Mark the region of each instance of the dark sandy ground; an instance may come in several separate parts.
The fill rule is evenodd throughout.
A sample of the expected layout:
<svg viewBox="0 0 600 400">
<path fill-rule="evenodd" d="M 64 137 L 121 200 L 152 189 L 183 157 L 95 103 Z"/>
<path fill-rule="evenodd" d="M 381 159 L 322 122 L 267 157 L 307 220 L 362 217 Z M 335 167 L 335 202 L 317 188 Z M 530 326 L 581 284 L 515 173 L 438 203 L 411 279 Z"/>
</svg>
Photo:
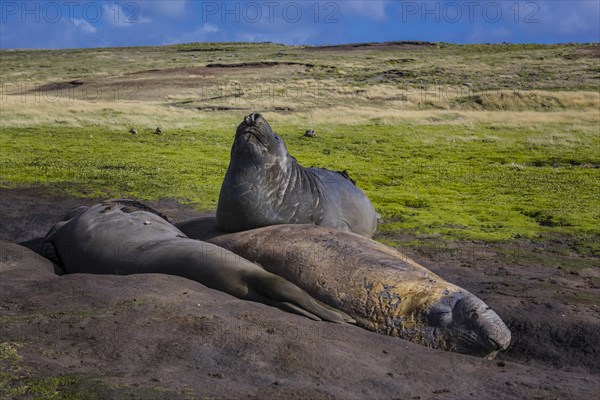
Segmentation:
<svg viewBox="0 0 600 400">
<path fill-rule="evenodd" d="M 591 399 L 600 397 L 600 269 L 596 260 L 555 251 L 560 242 L 550 245 L 521 241 L 507 246 L 464 243 L 455 248 L 408 248 L 405 253 L 443 277 L 475 293 L 495 309 L 513 331 L 513 345 L 494 361 L 429 349 L 402 340 L 371 333 L 354 326 L 316 322 L 260 304 L 242 301 L 183 278 L 162 275 L 100 276 L 77 274 L 59 277 L 43 271 L 21 269 L 0 272 L 0 395 L 33 398 L 48 381 L 57 399 L 77 394 L 84 398 L 212 398 L 383 399 Z M 0 189 L 0 239 L 35 249 L 41 236 L 72 207 L 82 204 L 92 204 L 97 200 L 64 198 L 36 188 Z M 176 222 L 199 215 L 193 210 L 174 201 L 148 203 Z M 0 262 L 6 265 L 9 258 L 33 259 L 30 253 L 15 254 L 8 245 L 0 245 Z M 544 261 L 562 257 L 556 265 L 586 266 L 582 268 L 558 269 Z"/>
</svg>

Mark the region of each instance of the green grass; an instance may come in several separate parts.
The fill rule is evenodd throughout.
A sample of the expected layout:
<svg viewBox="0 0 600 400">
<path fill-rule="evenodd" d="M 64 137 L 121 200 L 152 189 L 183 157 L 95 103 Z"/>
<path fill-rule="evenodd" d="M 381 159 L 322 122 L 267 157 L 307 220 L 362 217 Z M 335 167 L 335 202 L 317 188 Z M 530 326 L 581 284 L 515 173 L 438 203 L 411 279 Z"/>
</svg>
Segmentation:
<svg viewBox="0 0 600 400">
<path fill-rule="evenodd" d="M 101 379 L 78 375 L 63 375 L 48 377 L 35 377 L 25 376 L 13 377 L 10 373 L 0 372 L 0 395 L 4 395 L 11 399 L 55 400 L 101 400 L 108 399 L 117 400 L 144 399 L 151 400 L 170 399 L 191 400 L 200 398 L 191 393 L 177 393 L 161 388 L 149 388 L 131 387 L 124 385 L 114 385 L 107 383 Z"/>
<path fill-rule="evenodd" d="M 0 51 L 2 123 L 0 127 L 0 186 L 5 187 L 40 185 L 64 194 L 89 197 L 131 197 L 143 200 L 174 198 L 202 210 L 215 210 L 235 129 L 244 114 L 256 110 L 267 114 L 275 130 L 282 134 L 291 153 L 304 165 L 348 170 L 383 216 L 379 229 L 383 238 L 393 244 L 395 233 L 405 233 L 417 238 L 437 236 L 445 240 L 472 240 L 495 241 L 525 238 L 568 236 L 580 254 L 600 254 L 600 111 L 600 45 L 455 45 L 438 42 L 432 45 L 353 50 L 315 49 L 266 43 L 192 43 L 175 46 L 43 51 Z M 36 84 L 63 83 L 78 79 L 74 97 L 57 89 L 48 90 L 49 97 L 19 96 L 19 88 L 34 89 Z M 236 64 L 261 61 L 281 61 L 281 65 L 253 69 L 205 67 L 209 64 Z M 137 89 L 134 103 L 112 96 L 115 89 Z M 81 95 L 103 87 L 105 96 L 97 103 Z M 311 141 L 300 134 L 311 127 L 319 137 Z M 151 134 L 157 125 L 166 132 L 161 136 Z M 141 131 L 135 136 L 126 133 L 132 126 Z M 274 91 L 269 95 L 258 93 L 266 88 Z M 56 95 L 62 102 L 50 101 Z"/>
<path fill-rule="evenodd" d="M 143 399 L 148 400 L 174 399 L 191 400 L 200 398 L 191 393 L 176 393 L 160 388 L 145 388 L 111 385 L 101 380 L 75 375 L 60 375 L 60 376 L 40 378 L 34 377 L 21 378 L 9 387 L 4 388 L 5 393 L 12 399 L 59 400 L 102 400 L 106 399 L 117 400 Z"/>
<path fill-rule="evenodd" d="M 303 127 L 292 125 L 276 126 L 286 141 L 290 152 L 304 165 L 347 170 L 371 199 L 384 220 L 379 229 L 383 232 L 400 231 L 416 235 L 441 235 L 448 238 L 492 241 L 523 237 L 532 238 L 547 233 L 598 235 L 600 179 L 600 139 L 593 126 L 570 127 L 558 125 L 499 129 L 493 125 L 481 124 L 471 126 L 402 124 L 398 125 L 367 125 L 317 126 L 318 138 L 312 141 L 297 134 Z M 3 151 L 1 181 L 3 186 L 26 185 L 45 185 L 72 195 L 107 197 L 132 197 L 144 200 L 175 198 L 192 204 L 200 210 L 215 210 L 220 187 L 228 162 L 233 133 L 230 120 L 223 118 L 206 132 L 172 131 L 165 135 L 141 134 L 135 136 L 98 127 L 75 128 L 59 127 L 12 128 L 4 130 L 0 140 Z M 571 141 L 564 145 L 565 133 Z"/>
<path fill-rule="evenodd" d="M 178 393 L 159 387 L 133 387 L 108 383 L 105 378 L 101 379 L 92 376 L 80 375 L 33 376 L 31 368 L 27 363 L 27 358 L 20 354 L 18 349 L 27 344 L 13 342 L 1 342 L 0 347 L 0 399 L 24 399 L 47 400 L 55 399 L 68 400 L 139 399 L 173 399 L 190 400 L 198 398 L 194 393 L 184 390 Z"/>
</svg>

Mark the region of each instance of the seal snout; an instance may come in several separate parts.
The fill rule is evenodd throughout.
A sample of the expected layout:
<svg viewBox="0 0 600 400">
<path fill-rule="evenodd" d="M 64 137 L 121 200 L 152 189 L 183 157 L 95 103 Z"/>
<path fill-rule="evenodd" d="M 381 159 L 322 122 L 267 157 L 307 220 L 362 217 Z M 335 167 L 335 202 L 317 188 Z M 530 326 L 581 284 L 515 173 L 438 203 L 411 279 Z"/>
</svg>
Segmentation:
<svg viewBox="0 0 600 400">
<path fill-rule="evenodd" d="M 256 142 L 264 147 L 268 147 L 273 133 L 268 123 L 260 113 L 251 113 L 253 114 L 246 115 L 236 130 L 236 140 L 241 139 L 245 148 L 248 143 Z"/>
<path fill-rule="evenodd" d="M 259 113 L 253 113 L 244 117 L 244 121 L 246 125 L 254 125 L 258 123 L 259 121 L 263 119 L 262 115 Z"/>
<path fill-rule="evenodd" d="M 263 134 L 270 131 L 270 127 L 262 115 L 258 113 L 251 113 L 253 114 L 246 115 L 243 120 L 239 125 L 236 132 L 237 135 L 245 133 Z"/>
<path fill-rule="evenodd" d="M 478 342 L 485 352 L 492 353 L 508 349 L 511 338 L 511 332 L 498 315 L 480 299 L 475 296 L 471 295 L 457 301 L 454 307 L 453 313 L 458 321 L 462 320 L 463 329 L 467 329 L 473 331 L 479 338 Z"/>
<path fill-rule="evenodd" d="M 479 319 L 482 325 L 482 331 L 490 345 L 497 351 L 505 350 L 509 347 L 511 340 L 511 332 L 501 319 L 492 309 L 488 308 L 480 315 Z"/>
<path fill-rule="evenodd" d="M 435 330 L 436 340 L 438 344 L 442 343 L 441 347 L 468 354 L 492 358 L 500 351 L 508 349 L 511 339 L 511 332 L 497 314 L 480 299 L 470 293 L 462 292 L 457 292 L 443 297 L 430 308 L 428 316 L 428 322 Z"/>
</svg>

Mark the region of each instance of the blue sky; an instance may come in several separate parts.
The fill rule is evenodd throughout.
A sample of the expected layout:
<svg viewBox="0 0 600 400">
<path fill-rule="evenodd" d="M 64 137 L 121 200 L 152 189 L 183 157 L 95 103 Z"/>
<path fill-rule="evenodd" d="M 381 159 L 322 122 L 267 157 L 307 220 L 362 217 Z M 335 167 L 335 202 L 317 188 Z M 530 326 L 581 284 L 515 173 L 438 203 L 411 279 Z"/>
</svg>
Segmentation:
<svg viewBox="0 0 600 400">
<path fill-rule="evenodd" d="M 293 45 L 309 44 L 314 45 L 380 41 L 415 40 L 463 43 L 537 43 L 600 42 L 600 0 L 563 1 L 559 0 L 494 0 L 386 1 L 382 0 L 294 1 L 259 0 L 255 1 L 157 0 L 107 1 L 65 0 L 46 1 L 0 0 L 0 48 L 70 48 L 157 45 L 192 42 L 253 41 L 269 41 Z"/>
</svg>

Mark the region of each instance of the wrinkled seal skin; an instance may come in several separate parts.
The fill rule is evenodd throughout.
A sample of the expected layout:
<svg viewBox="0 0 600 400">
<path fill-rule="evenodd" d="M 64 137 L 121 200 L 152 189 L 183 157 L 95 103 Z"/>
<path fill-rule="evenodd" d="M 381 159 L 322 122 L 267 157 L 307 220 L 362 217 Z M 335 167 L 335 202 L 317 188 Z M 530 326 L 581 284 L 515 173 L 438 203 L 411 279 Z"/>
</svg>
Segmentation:
<svg viewBox="0 0 600 400">
<path fill-rule="evenodd" d="M 57 260 L 68 273 L 118 274 L 123 275 L 142 273 L 161 273 L 180 276 L 194 280 L 214 289 L 221 290 L 239 298 L 261 302 L 303 315 L 316 320 L 321 319 L 334 322 L 354 322 L 346 315 L 316 300 L 295 285 L 224 249 L 212 244 L 190 239 L 156 212 L 143 204 L 127 200 L 111 200 L 89 207 L 80 207 L 69 214 L 66 221 L 57 223 L 46 236 L 43 251 L 44 255 Z"/>
<path fill-rule="evenodd" d="M 285 144 L 280 136 L 273 132 L 266 120 L 258 113 L 247 115 L 238 127 L 232 148 L 230 163 L 221 188 L 217 210 L 217 222 L 220 229 L 227 232 L 236 232 L 266 226 L 280 224 L 312 224 L 350 231 L 370 238 L 375 231 L 378 216 L 369 200 L 361 190 L 342 174 L 319 168 L 303 168 L 288 152 Z"/>
<path fill-rule="evenodd" d="M 190 237 L 202 239 L 208 234 L 212 237 L 207 240 L 261 265 L 268 271 L 283 277 L 296 284 L 318 299 L 347 313 L 356 320 L 358 325 L 369 330 L 406 339 L 434 348 L 491 358 L 510 344 L 511 333 L 497 314 L 481 300 L 465 290 L 446 281 L 397 251 L 372 240 L 350 233 L 309 225 L 278 225 L 242 232 L 218 235 L 214 230 L 208 229 L 210 221 L 193 220 L 179 225 Z"/>
</svg>

